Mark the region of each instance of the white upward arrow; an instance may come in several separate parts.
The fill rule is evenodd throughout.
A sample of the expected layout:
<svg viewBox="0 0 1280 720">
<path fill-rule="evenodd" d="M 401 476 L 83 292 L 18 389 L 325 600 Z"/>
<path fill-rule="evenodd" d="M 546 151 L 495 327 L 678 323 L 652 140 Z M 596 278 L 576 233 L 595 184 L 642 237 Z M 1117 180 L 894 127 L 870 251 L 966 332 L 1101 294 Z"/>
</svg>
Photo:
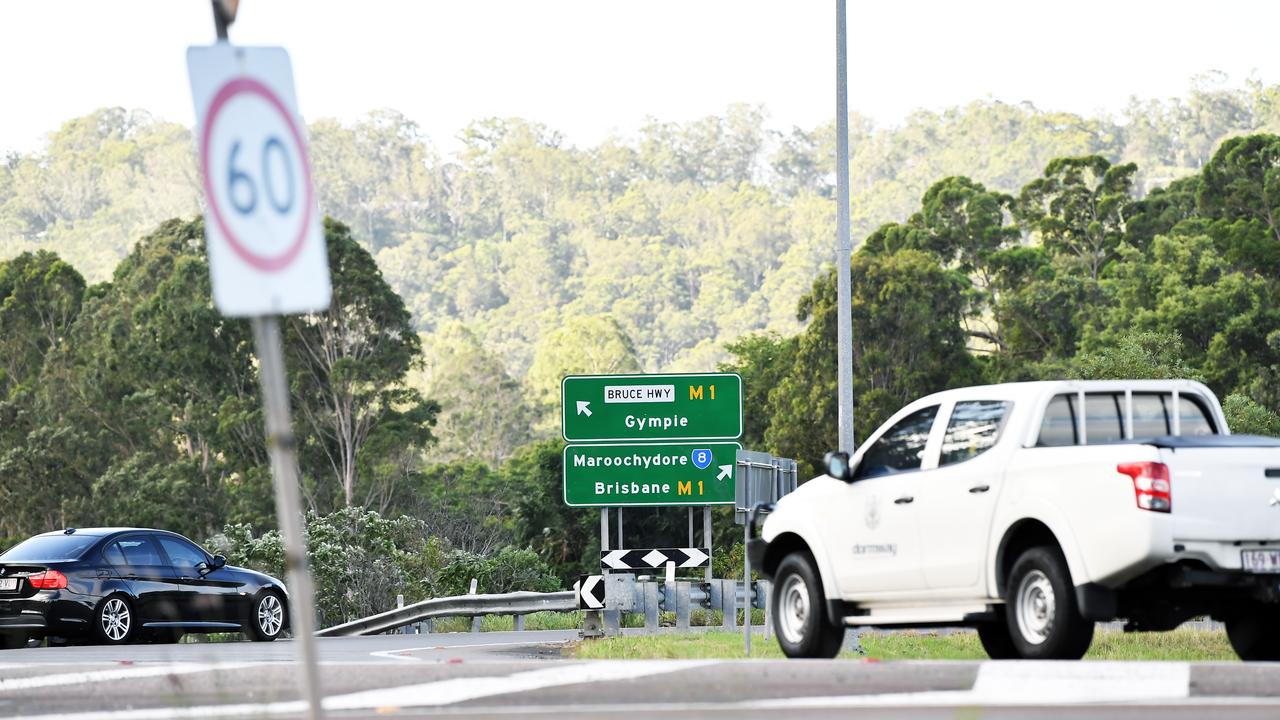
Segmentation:
<svg viewBox="0 0 1280 720">
<path fill-rule="evenodd" d="M 683 551 L 689 557 L 682 565 L 682 567 L 698 567 L 707 560 L 708 556 L 699 549 L 695 548 L 684 548 Z"/>
<path fill-rule="evenodd" d="M 719 468 L 720 471 L 717 477 L 717 480 L 721 480 L 726 479 L 732 476 L 733 469 L 733 465 L 720 465 Z"/>
<path fill-rule="evenodd" d="M 603 561 L 608 567 L 616 569 L 625 567 L 625 563 L 623 561 L 623 557 L 627 554 L 628 550 L 615 550 L 608 553 L 605 557 Z"/>
<path fill-rule="evenodd" d="M 577 407 L 577 414 L 581 415 L 584 414 L 589 417 L 592 415 L 592 411 L 589 408 L 589 401 L 577 401 L 576 405 Z"/>
</svg>

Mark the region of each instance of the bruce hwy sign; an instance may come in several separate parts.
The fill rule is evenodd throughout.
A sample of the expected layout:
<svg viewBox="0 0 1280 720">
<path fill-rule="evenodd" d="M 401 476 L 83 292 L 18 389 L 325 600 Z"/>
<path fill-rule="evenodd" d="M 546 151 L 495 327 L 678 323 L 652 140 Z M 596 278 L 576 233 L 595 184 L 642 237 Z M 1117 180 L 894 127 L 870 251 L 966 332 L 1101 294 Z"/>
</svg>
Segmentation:
<svg viewBox="0 0 1280 720">
<path fill-rule="evenodd" d="M 565 440 L 571 442 L 630 441 L 660 440 L 673 441 L 694 439 L 735 440 L 742 434 L 742 382 L 739 375 L 728 373 L 701 374 L 570 376 L 562 381 L 562 429 Z"/>
<path fill-rule="evenodd" d="M 564 500 L 567 505 L 579 507 L 709 505 L 735 503 L 735 477 L 736 453 L 741 447 L 740 443 L 698 441 L 685 443 L 567 445 L 563 453 Z"/>
</svg>

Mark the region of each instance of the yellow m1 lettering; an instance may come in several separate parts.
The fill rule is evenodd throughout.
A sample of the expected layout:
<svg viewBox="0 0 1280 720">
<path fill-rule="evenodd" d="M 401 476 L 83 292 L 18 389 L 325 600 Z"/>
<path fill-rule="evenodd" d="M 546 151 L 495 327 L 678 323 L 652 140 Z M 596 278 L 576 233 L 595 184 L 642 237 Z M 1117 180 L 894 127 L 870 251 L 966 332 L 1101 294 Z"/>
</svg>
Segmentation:
<svg viewBox="0 0 1280 720">
<path fill-rule="evenodd" d="M 700 386 L 689 386 L 689 400 L 702 400 L 704 395 L 703 390 L 703 386 L 699 385 Z"/>
<path fill-rule="evenodd" d="M 691 481 L 677 481 L 677 487 L 678 495 L 691 495 L 692 491 L 692 485 Z"/>
</svg>

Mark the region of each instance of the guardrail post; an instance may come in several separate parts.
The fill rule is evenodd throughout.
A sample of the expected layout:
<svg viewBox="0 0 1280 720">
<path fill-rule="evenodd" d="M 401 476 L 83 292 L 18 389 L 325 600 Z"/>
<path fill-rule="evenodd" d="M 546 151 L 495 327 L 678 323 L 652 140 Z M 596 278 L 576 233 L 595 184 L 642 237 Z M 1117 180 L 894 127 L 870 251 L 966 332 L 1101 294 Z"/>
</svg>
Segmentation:
<svg viewBox="0 0 1280 720">
<path fill-rule="evenodd" d="M 656 581 L 642 583 L 645 618 L 645 627 L 648 632 L 655 633 L 659 630 L 659 612 L 658 591 L 659 587 Z"/>
<path fill-rule="evenodd" d="M 424 632 L 428 634 L 434 633 L 435 630 L 434 625 L 434 618 L 426 618 L 420 625 L 424 628 Z"/>
<path fill-rule="evenodd" d="M 688 631 L 690 627 L 690 582 L 678 581 L 675 583 L 676 607 L 676 626 L 678 630 Z"/>
<path fill-rule="evenodd" d="M 724 629 L 731 630 L 737 627 L 737 584 L 734 580 L 726 579 L 721 580 L 721 611 L 724 617 L 721 623 Z"/>
<path fill-rule="evenodd" d="M 524 631 L 525 627 L 525 615 L 514 615 L 513 618 L 513 627 L 516 632 Z"/>
<path fill-rule="evenodd" d="M 396 599 L 396 605 L 397 609 L 403 609 L 404 605 L 404 594 L 397 594 Z M 409 630 L 408 626 L 404 626 L 393 631 L 396 634 L 408 634 Z"/>
<path fill-rule="evenodd" d="M 471 632 L 475 633 L 479 633 L 481 628 L 481 616 L 473 616 L 471 619 Z M 477 590 L 478 582 L 477 578 L 472 578 L 470 584 L 469 595 L 475 595 Z"/>
</svg>

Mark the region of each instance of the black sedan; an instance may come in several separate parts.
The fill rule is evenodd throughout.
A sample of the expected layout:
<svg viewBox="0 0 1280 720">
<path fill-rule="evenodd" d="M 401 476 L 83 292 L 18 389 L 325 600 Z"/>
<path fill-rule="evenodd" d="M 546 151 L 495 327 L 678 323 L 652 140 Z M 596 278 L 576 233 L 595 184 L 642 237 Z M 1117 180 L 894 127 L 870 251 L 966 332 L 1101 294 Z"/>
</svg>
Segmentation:
<svg viewBox="0 0 1280 720">
<path fill-rule="evenodd" d="M 0 554 L 0 650 L 24 647 L 31 638 L 56 638 L 62 640 L 89 640 L 107 644 L 121 644 L 139 640 L 175 641 L 187 632 L 243 632 L 256 641 L 272 641 L 289 627 L 287 593 L 281 581 L 258 572 L 226 565 L 225 556 L 211 555 L 181 535 L 161 530 L 126 528 L 69 529 L 35 536 Z"/>
</svg>

